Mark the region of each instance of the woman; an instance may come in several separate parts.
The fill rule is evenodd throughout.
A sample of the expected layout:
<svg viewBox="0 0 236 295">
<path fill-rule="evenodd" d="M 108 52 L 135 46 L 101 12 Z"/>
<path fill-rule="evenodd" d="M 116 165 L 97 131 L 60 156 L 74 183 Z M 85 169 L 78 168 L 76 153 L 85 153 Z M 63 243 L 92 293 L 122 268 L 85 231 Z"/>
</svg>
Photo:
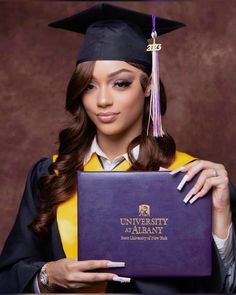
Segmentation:
<svg viewBox="0 0 236 295">
<path fill-rule="evenodd" d="M 96 292 L 100 291 L 133 293 L 140 292 L 212 292 L 233 291 L 235 287 L 235 258 L 234 233 L 230 203 L 230 197 L 235 199 L 235 190 L 229 187 L 227 173 L 223 165 L 201 160 L 195 160 L 190 156 L 176 151 L 174 140 L 167 133 L 157 138 L 149 134 L 155 126 L 149 124 L 150 102 L 150 83 L 151 65 L 150 56 L 145 50 L 146 38 L 135 25 L 116 19 L 114 15 L 119 16 L 125 13 L 129 21 L 133 13 L 107 5 L 103 5 L 82 13 L 86 22 L 91 15 L 104 13 L 104 10 L 109 9 L 113 12 L 111 20 L 96 21 L 92 19 L 86 25 L 87 30 L 84 44 L 78 57 L 76 69 L 69 83 L 67 92 L 66 109 L 73 115 L 73 121 L 70 126 L 59 133 L 60 144 L 58 154 L 53 160 L 44 158 L 35 164 L 29 174 L 21 206 L 14 226 L 5 245 L 0 261 L 0 290 L 6 292 Z M 130 283 L 120 285 L 120 282 L 129 282 L 129 278 L 121 278 L 114 273 L 100 273 L 87 271 L 110 267 L 123 267 L 125 262 L 103 261 L 75 261 L 75 236 L 73 230 L 73 217 L 67 216 L 70 232 L 62 225 L 67 210 L 71 205 L 75 191 L 75 174 L 77 170 L 96 170 L 99 164 L 98 157 L 105 170 L 119 169 L 124 170 L 158 170 L 162 167 L 176 172 L 180 170 L 186 173 L 178 189 L 200 172 L 197 182 L 186 197 L 185 202 L 191 202 L 202 197 L 212 188 L 213 192 L 213 275 L 206 278 L 182 278 L 132 279 Z M 161 91 L 161 104 L 162 116 L 165 111 L 165 96 L 163 85 Z M 68 25 L 67 19 L 53 25 L 62 27 Z M 131 37 L 135 40 L 134 49 L 127 48 L 127 43 L 132 44 Z M 141 16 L 135 12 L 135 17 L 147 20 L 149 16 Z M 171 22 L 176 28 L 181 25 L 175 22 Z M 111 44 L 122 46 L 117 50 Z M 81 14 L 76 16 L 76 21 L 82 17 Z"/>
</svg>

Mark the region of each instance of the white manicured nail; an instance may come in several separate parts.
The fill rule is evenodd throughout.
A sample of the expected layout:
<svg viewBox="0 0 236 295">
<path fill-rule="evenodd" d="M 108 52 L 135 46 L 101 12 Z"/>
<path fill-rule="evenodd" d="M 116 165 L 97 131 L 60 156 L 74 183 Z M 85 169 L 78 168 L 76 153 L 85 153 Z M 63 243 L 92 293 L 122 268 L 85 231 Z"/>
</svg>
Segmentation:
<svg viewBox="0 0 236 295">
<path fill-rule="evenodd" d="M 107 267 L 113 268 L 118 267 L 125 267 L 125 262 L 116 262 L 110 261 L 107 263 Z"/>
<path fill-rule="evenodd" d="M 184 167 L 185 166 L 182 166 L 178 168 L 173 170 L 170 172 L 169 173 L 170 175 L 174 175 L 180 172 L 181 172 Z"/>
<path fill-rule="evenodd" d="M 185 175 L 182 179 L 177 188 L 179 191 L 182 190 L 183 187 L 188 180 L 188 175 Z"/>
<path fill-rule="evenodd" d="M 132 279 L 127 277 L 113 276 L 112 280 L 117 282 L 124 283 L 130 283 L 131 280 Z"/>
<path fill-rule="evenodd" d="M 202 195 L 199 193 L 195 195 L 189 202 L 191 204 L 192 204 Z"/>
<path fill-rule="evenodd" d="M 184 203 L 187 203 L 193 195 L 193 193 L 189 192 L 185 197 L 183 200 Z"/>
</svg>

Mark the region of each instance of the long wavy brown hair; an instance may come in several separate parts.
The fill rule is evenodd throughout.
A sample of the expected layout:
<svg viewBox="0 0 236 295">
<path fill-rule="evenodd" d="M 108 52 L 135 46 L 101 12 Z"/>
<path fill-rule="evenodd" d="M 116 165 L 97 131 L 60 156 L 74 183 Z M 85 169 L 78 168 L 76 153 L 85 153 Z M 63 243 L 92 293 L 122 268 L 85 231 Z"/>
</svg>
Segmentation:
<svg viewBox="0 0 236 295">
<path fill-rule="evenodd" d="M 70 80 L 67 88 L 66 103 L 65 108 L 72 116 L 72 120 L 67 128 L 60 131 L 59 136 L 59 145 L 58 156 L 55 162 L 50 165 L 48 171 L 48 176 L 41 177 L 39 181 L 39 209 L 38 214 L 30 226 L 35 233 L 41 235 L 49 234 L 51 225 L 55 218 L 58 205 L 70 198 L 75 189 L 76 173 L 77 170 L 83 170 L 83 161 L 86 154 L 89 150 L 92 142 L 96 134 L 96 128 L 87 115 L 83 106 L 81 98 L 85 90 L 91 81 L 95 62 L 90 61 L 78 64 Z M 155 138 L 152 135 L 147 136 L 150 97 L 146 97 L 144 107 L 143 124 L 142 133 L 131 141 L 127 151 L 132 165 L 130 170 L 143 171 L 148 171 L 159 170 L 160 166 L 164 167 L 168 167 L 174 159 L 176 149 L 174 139 L 166 133 L 163 137 Z M 138 68 L 144 73 L 141 76 L 140 81 L 143 91 L 145 92 L 149 82 L 151 72 L 151 68 L 138 63 L 128 63 Z M 164 87 L 161 81 L 160 85 L 161 103 L 161 114 L 164 115 L 166 111 L 166 96 Z M 138 143 L 140 146 L 140 151 L 137 161 L 133 156 L 131 151 Z M 152 134 L 152 124 L 149 129 L 151 135 Z"/>
</svg>

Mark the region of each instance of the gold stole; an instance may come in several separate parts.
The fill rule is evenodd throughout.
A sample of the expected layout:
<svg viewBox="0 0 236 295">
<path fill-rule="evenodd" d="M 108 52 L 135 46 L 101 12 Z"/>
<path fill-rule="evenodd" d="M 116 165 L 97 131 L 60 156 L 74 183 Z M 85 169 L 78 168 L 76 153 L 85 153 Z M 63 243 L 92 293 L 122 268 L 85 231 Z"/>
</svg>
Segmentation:
<svg viewBox="0 0 236 295">
<path fill-rule="evenodd" d="M 77 248 L 77 239 L 78 241 L 77 234 L 77 193 L 75 192 L 67 201 L 59 205 L 57 209 L 57 223 L 62 243 L 64 252 L 68 258 L 73 258 L 78 257 Z M 102 171 L 104 170 L 95 152 L 90 159 L 84 167 L 84 171 Z M 113 171 L 127 171 L 130 166 L 129 161 L 124 160 L 113 169 Z"/>
<path fill-rule="evenodd" d="M 72 197 L 65 202 L 60 205 L 57 210 L 57 222 L 60 235 L 63 247 L 66 257 L 71 258 L 78 257 L 77 249 L 78 244 L 77 229 L 77 196 L 76 191 Z M 104 170 L 95 152 L 90 159 L 84 167 L 84 171 L 102 171 Z M 92 287 L 82 288 L 80 291 L 84 293 L 105 293 L 106 288 L 107 284 L 106 282 L 95 283 Z M 130 166 L 128 161 L 125 160 L 120 163 L 114 168 L 111 170 L 116 171 L 126 171 Z"/>
</svg>

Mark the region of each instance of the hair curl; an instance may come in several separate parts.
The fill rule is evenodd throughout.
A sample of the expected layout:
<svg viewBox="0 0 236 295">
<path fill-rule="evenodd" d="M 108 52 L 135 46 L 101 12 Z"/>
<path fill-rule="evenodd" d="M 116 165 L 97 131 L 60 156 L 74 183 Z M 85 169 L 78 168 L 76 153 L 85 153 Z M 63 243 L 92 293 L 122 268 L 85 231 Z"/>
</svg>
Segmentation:
<svg viewBox="0 0 236 295">
<path fill-rule="evenodd" d="M 87 115 L 81 100 L 83 93 L 91 81 L 95 62 L 90 61 L 78 64 L 70 80 L 67 88 L 66 103 L 65 108 L 72 116 L 72 121 L 67 128 L 60 131 L 59 136 L 59 145 L 58 156 L 55 162 L 50 165 L 48 170 L 49 174 L 40 178 L 39 183 L 39 209 L 38 214 L 30 226 L 35 233 L 41 235 L 49 234 L 51 225 L 55 218 L 58 205 L 70 198 L 71 194 L 75 191 L 76 170 L 83 170 L 83 160 L 91 145 L 93 139 L 96 134 L 96 128 Z M 156 138 L 146 134 L 148 123 L 150 97 L 146 97 L 145 100 L 142 133 L 131 141 L 127 150 L 132 165 L 129 170 L 144 171 L 148 171 L 159 170 L 160 166 L 164 167 L 168 167 L 174 159 L 176 149 L 174 140 L 170 135 L 166 134 L 162 137 Z M 151 71 L 149 67 L 139 64 L 128 62 L 129 64 L 142 70 L 143 74 L 140 79 L 141 85 L 144 93 L 148 84 Z M 160 85 L 161 107 L 161 114 L 164 115 L 166 111 L 166 96 L 164 86 L 161 81 Z M 132 154 L 132 150 L 138 143 L 140 146 L 140 151 L 137 161 Z M 152 123 L 149 130 L 151 134 L 152 128 Z"/>
</svg>

